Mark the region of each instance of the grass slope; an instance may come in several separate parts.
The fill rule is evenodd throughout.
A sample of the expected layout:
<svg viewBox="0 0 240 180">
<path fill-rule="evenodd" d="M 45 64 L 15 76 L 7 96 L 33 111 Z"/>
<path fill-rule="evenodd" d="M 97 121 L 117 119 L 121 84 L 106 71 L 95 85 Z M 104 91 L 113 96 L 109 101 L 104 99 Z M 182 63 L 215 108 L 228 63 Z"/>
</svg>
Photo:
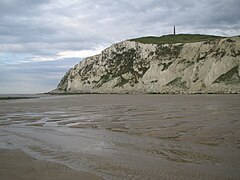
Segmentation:
<svg viewBox="0 0 240 180">
<path fill-rule="evenodd" d="M 132 39 L 130 39 L 130 41 L 134 41 L 146 44 L 166 44 L 183 43 L 192 43 L 197 42 L 210 41 L 215 40 L 220 38 L 224 38 L 225 37 L 210 35 L 192 34 L 178 34 L 176 35 L 165 35 L 158 37 L 153 36 L 143 37 Z"/>
</svg>

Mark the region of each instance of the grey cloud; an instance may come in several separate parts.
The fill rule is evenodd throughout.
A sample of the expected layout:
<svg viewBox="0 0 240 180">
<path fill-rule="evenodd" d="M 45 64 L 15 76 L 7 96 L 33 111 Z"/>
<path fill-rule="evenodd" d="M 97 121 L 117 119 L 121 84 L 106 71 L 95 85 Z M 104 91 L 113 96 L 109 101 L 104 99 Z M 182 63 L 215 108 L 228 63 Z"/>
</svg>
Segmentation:
<svg viewBox="0 0 240 180">
<path fill-rule="evenodd" d="M 196 1 L 188 0 L 170 0 L 166 1 L 154 0 L 91 0 L 74 0 L 70 1 L 60 0 L 1 0 L 0 3 L 0 64 L 3 65 L 9 63 L 18 63 L 21 61 L 28 60 L 35 56 L 54 56 L 60 52 L 65 51 L 76 51 L 89 49 L 89 50 L 101 45 L 106 47 L 111 44 L 123 40 L 141 36 L 154 35 L 158 36 L 171 33 L 174 25 L 177 27 L 177 33 L 194 33 L 209 34 L 229 36 L 240 34 L 240 0 L 200 0 Z M 25 67 L 26 73 L 37 79 L 33 71 Z M 52 66 L 48 66 L 51 68 L 43 68 L 46 75 L 44 79 L 47 81 L 47 75 L 54 77 L 46 72 L 51 70 Z M 20 75 L 25 71 L 23 66 Z M 33 70 L 34 64 L 30 66 Z M 36 66 L 40 64 L 36 63 Z"/>
<path fill-rule="evenodd" d="M 240 24 L 239 20 L 240 14 L 240 4 L 238 0 L 222 0 L 224 1 L 208 0 L 195 1 L 187 0 L 172 0 L 166 1 L 152 0 L 132 1 L 126 0 L 112 1 L 108 0 L 94 1 L 83 0 L 79 1 L 32 1 L 25 0 L 21 1 L 3 1 L 0 3 L 1 11 L 6 16 L 1 16 L 0 33 L 1 39 L 0 44 L 9 44 L 14 43 L 27 47 L 22 49 L 24 53 L 28 50 L 37 55 L 52 54 L 62 50 L 90 49 L 99 44 L 104 43 L 108 44 L 133 37 L 148 35 L 159 35 L 172 32 L 170 30 L 173 25 L 178 25 L 182 30 L 189 29 L 186 33 L 190 33 L 192 29 L 202 31 L 200 27 L 209 27 L 205 29 L 206 33 L 211 32 L 217 32 L 211 30 L 213 26 L 221 31 L 222 26 L 234 26 L 239 28 Z M 232 31 L 228 31 L 223 33 L 231 35 Z M 11 15 L 15 9 L 15 16 Z M 43 49 L 39 50 L 41 44 Z"/>
<path fill-rule="evenodd" d="M 0 16 L 17 16 L 32 15 L 36 15 L 40 12 L 37 11 L 42 7 L 40 6 L 50 2 L 50 0 L 1 0 L 0 3 Z"/>
<path fill-rule="evenodd" d="M 73 58 L 71 59 L 64 59 L 56 61 L 50 61 L 30 63 L 17 64 L 9 66 L 0 66 L 0 94 L 6 93 L 6 92 L 11 94 L 18 93 L 34 93 L 47 92 L 55 88 L 62 77 L 69 68 L 73 66 L 81 60 L 79 59 Z"/>
<path fill-rule="evenodd" d="M 239 27 L 240 22 L 238 17 L 240 16 L 240 5 L 239 1 L 235 0 L 216 1 L 214 0 L 212 1 L 202 1 L 198 2 L 193 1 L 193 7 L 187 9 L 187 11 L 181 11 L 177 12 L 177 16 L 172 16 L 172 21 L 183 26 L 187 26 L 191 25 L 194 26 L 209 25 L 209 26 L 216 25 L 214 26 L 219 25 L 219 30 L 221 27 L 221 25 L 234 25 L 238 24 Z"/>
</svg>

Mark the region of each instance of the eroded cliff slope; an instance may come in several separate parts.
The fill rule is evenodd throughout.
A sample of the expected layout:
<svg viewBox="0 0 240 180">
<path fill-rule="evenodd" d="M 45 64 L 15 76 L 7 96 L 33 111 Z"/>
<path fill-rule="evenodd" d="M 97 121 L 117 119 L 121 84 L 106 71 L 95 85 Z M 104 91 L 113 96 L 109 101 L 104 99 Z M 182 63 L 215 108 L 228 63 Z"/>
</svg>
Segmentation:
<svg viewBox="0 0 240 180">
<path fill-rule="evenodd" d="M 214 40 L 190 43 L 151 44 L 147 44 L 131 40 L 124 41 L 113 45 L 106 49 L 100 54 L 86 58 L 67 72 L 57 87 L 52 93 L 240 93 L 240 37 L 232 37 L 230 38 L 218 38 Z"/>
</svg>

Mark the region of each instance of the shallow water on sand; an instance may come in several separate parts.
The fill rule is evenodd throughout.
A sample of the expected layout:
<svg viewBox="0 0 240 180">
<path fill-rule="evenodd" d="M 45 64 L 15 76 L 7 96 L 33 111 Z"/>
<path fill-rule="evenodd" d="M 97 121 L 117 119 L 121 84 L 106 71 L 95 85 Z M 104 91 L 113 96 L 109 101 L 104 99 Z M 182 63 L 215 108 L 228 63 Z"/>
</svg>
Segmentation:
<svg viewBox="0 0 240 180">
<path fill-rule="evenodd" d="M 240 179 L 240 95 L 234 95 L 132 95 L 72 95 L 70 96 L 44 96 L 34 99 L 0 100 L 0 148 L 15 149 L 21 149 L 35 158 L 58 162 L 66 165 L 74 169 L 92 172 L 106 179 Z"/>
</svg>

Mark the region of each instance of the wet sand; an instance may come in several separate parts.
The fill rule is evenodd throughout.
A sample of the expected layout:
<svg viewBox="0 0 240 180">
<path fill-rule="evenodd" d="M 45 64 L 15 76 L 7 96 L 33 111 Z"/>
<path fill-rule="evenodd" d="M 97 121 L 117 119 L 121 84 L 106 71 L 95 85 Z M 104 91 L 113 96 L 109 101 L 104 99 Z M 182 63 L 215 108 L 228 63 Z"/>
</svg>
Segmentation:
<svg viewBox="0 0 240 180">
<path fill-rule="evenodd" d="M 39 160 L 49 161 L 62 164 L 79 171 L 86 171 L 97 175 L 105 179 L 240 179 L 240 95 L 234 95 L 117 95 L 70 95 L 68 96 L 43 96 L 36 99 L 29 99 L 5 100 L 0 101 L 0 149 L 19 149 Z"/>
<path fill-rule="evenodd" d="M 51 162 L 37 160 L 29 156 L 23 152 L 19 150 L 6 150 L 1 149 L 0 152 L 0 179 L 7 180 L 77 180 L 75 179 L 84 180 L 88 179 L 95 180 L 100 180 L 101 178 L 96 176 L 89 173 L 77 171 L 72 170 L 67 167 L 63 165 Z"/>
</svg>

